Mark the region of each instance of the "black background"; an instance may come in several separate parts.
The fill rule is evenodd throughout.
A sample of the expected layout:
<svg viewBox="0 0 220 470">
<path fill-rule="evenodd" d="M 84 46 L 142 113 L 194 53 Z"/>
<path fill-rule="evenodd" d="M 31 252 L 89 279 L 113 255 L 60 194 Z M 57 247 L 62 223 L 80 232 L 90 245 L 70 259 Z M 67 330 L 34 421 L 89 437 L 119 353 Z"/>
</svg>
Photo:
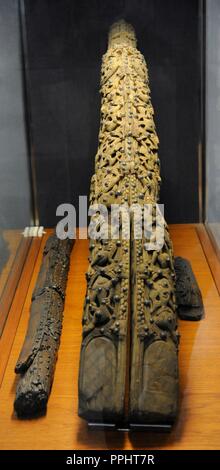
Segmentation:
<svg viewBox="0 0 220 470">
<path fill-rule="evenodd" d="M 160 142 L 160 151 L 162 182 L 160 202 L 165 204 L 165 217 L 170 223 L 198 222 L 198 149 L 200 118 L 200 50 L 199 27 L 199 0 L 24 0 L 27 44 L 26 64 L 29 74 L 29 91 L 33 144 L 36 168 L 37 198 L 41 225 L 52 226 L 57 223 L 56 210 L 57 205 L 65 202 L 72 203 L 77 207 L 78 195 L 88 194 L 98 139 L 100 102 L 99 89 L 101 58 L 106 49 L 108 29 L 115 20 L 123 18 L 132 23 L 135 28 L 138 41 L 138 47 L 144 55 L 148 65 L 153 106 L 155 110 L 155 119 Z"/>
</svg>

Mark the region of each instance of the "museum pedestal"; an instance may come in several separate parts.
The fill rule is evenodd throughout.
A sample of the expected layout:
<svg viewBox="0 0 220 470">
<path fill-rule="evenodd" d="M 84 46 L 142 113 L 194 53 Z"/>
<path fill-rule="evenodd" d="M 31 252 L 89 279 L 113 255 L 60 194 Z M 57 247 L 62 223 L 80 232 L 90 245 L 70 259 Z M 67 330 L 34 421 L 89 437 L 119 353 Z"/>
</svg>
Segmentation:
<svg viewBox="0 0 220 470">
<path fill-rule="evenodd" d="M 107 432 L 88 430 L 86 422 L 78 417 L 78 369 L 81 339 L 81 322 L 86 285 L 85 274 L 88 263 L 88 240 L 77 240 L 72 252 L 64 314 L 63 329 L 53 385 L 46 416 L 31 420 L 18 420 L 13 411 L 14 398 L 17 378 L 14 373 L 14 367 L 22 345 L 27 325 L 32 292 L 35 284 L 42 257 L 42 252 L 46 237 L 51 233 L 50 229 L 41 241 L 39 250 L 39 241 L 33 239 L 17 290 L 14 297 L 0 344 L 0 415 L 1 419 L 0 436 L 0 449 L 146 449 L 220 449 L 219 421 L 220 409 L 219 392 L 220 388 L 219 365 L 216 359 L 219 355 L 220 301 L 220 264 L 203 225 L 170 225 L 170 232 L 174 247 L 174 254 L 188 259 L 191 263 L 203 296 L 205 316 L 200 322 L 179 321 L 179 328 L 181 335 L 179 359 L 180 367 L 180 409 L 178 419 L 170 434 L 159 434 L 133 432 L 129 433 Z"/>
</svg>

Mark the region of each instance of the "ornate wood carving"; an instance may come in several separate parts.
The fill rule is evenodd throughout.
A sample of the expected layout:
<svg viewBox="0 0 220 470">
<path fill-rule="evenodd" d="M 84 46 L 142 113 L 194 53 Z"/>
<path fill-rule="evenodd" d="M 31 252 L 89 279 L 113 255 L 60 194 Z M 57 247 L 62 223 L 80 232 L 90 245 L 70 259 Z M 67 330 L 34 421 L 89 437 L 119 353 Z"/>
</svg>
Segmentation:
<svg viewBox="0 0 220 470">
<path fill-rule="evenodd" d="M 83 320 L 83 337 L 81 353 L 79 380 L 79 415 L 91 422 L 116 423 L 125 417 L 125 399 L 126 367 L 130 365 L 129 420 L 131 425 L 172 423 L 176 417 L 178 406 L 178 356 L 177 305 L 175 291 L 175 270 L 172 246 L 167 225 L 165 223 L 165 239 L 162 248 L 158 250 L 147 248 L 148 236 L 138 239 L 133 237 L 133 223 L 131 223 L 131 240 L 125 240 L 120 232 L 118 240 L 106 239 L 90 240 L 90 262 L 87 274 L 87 292 L 85 302 Z M 158 202 L 160 182 L 160 164 L 158 156 L 158 139 L 153 118 L 154 114 L 151 102 L 147 68 L 143 55 L 137 50 L 134 30 L 131 26 L 122 21 L 113 25 L 109 34 L 108 50 L 103 57 L 101 77 L 101 119 L 98 150 L 95 161 L 95 171 L 91 183 L 91 202 L 105 204 L 110 212 L 110 204 L 138 204 L 142 206 L 149 203 L 153 204 L 153 225 L 155 225 L 156 203 Z M 131 302 L 131 346 L 128 345 L 128 318 Z"/>
<path fill-rule="evenodd" d="M 31 417 L 45 412 L 53 378 L 59 345 L 62 326 L 62 314 L 64 306 L 65 292 L 71 251 L 73 244 L 73 240 L 60 240 L 53 234 L 47 241 L 44 249 L 41 267 L 33 294 L 28 327 L 24 343 L 14 371 L 20 375 L 16 391 L 16 396 L 14 407 L 18 417 Z"/>
</svg>

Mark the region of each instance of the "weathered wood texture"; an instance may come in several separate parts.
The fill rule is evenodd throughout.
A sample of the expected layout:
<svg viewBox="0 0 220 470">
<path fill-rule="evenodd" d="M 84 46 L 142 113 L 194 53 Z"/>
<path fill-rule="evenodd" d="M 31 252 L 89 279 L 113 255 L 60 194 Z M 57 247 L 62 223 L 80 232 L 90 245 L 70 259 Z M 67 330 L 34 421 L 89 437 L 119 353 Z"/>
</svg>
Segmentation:
<svg viewBox="0 0 220 470">
<path fill-rule="evenodd" d="M 47 241 L 44 250 L 42 263 L 35 288 L 32 296 L 32 300 L 29 323 L 24 343 L 18 360 L 15 368 L 15 372 L 20 375 L 16 391 L 16 397 L 14 405 L 16 412 L 19 417 L 29 417 L 45 412 L 48 399 L 52 383 L 59 345 L 62 326 L 62 316 L 64 305 L 65 293 L 69 264 L 70 255 L 73 243 L 73 240 L 60 240 L 53 234 Z"/>
<path fill-rule="evenodd" d="M 176 275 L 176 297 L 178 308 L 178 315 L 181 319 L 188 320 L 200 320 L 204 313 L 201 291 L 200 290 L 190 264 L 187 260 L 181 257 L 177 257 L 174 259 L 174 263 Z"/>
</svg>

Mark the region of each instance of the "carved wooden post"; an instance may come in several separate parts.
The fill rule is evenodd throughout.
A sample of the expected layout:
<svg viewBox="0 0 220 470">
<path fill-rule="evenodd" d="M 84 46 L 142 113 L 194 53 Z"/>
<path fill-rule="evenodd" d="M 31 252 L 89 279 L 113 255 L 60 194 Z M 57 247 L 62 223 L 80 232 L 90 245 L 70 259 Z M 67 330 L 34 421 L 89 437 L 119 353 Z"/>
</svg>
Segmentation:
<svg viewBox="0 0 220 470">
<path fill-rule="evenodd" d="M 153 118 L 154 114 L 151 102 L 147 68 L 143 55 L 137 50 L 134 30 L 131 26 L 122 21 L 113 25 L 109 34 L 108 50 L 103 58 L 101 80 L 101 121 L 95 171 L 92 178 L 91 203 L 106 204 L 110 220 L 110 204 L 127 204 L 130 208 L 138 204 L 143 212 L 146 204 L 152 204 L 153 233 L 146 234 L 140 239 L 134 238 L 134 216 L 128 230 L 131 234 L 131 241 L 125 239 L 121 229 L 117 240 L 108 239 L 90 240 L 90 261 L 87 277 L 88 284 L 83 317 L 83 338 L 81 354 L 79 381 L 79 415 L 90 421 L 109 423 L 116 423 L 125 417 L 125 400 L 126 366 L 130 376 L 129 404 L 128 417 L 130 425 L 153 424 L 171 424 L 176 417 L 178 405 L 178 352 L 177 309 L 175 294 L 175 273 L 172 246 L 166 222 L 164 229 L 164 243 L 158 248 L 149 248 L 148 242 L 155 236 L 156 214 L 160 183 L 160 164 L 158 156 L 158 139 Z M 128 316 L 131 303 L 131 344 L 128 344 Z"/>
</svg>

